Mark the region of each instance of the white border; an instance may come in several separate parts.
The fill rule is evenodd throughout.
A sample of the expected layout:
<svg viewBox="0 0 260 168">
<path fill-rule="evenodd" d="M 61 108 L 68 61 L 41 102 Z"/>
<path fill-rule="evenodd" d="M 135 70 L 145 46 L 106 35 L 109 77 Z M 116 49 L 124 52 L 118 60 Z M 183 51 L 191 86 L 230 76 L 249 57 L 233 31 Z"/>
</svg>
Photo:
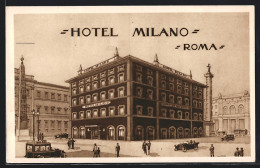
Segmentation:
<svg viewBox="0 0 260 168">
<path fill-rule="evenodd" d="M 255 11 L 254 6 L 247 6 L 121 6 L 117 7 L 113 6 L 106 6 L 95 7 L 91 6 L 87 7 L 61 7 L 57 6 L 49 7 L 6 7 L 6 150 L 6 159 L 7 163 L 124 163 L 128 162 L 143 163 L 152 163 L 163 162 L 167 163 L 172 162 L 176 163 L 183 162 L 255 162 L 255 86 L 255 21 Z M 250 97 L 251 139 L 251 157 L 213 157 L 215 158 L 207 157 L 156 157 L 146 158 L 142 157 L 128 158 L 70 158 L 63 159 L 55 158 L 34 159 L 24 158 L 15 158 L 15 144 L 14 146 L 15 138 L 14 131 L 15 127 L 14 102 L 14 29 L 14 14 L 35 14 L 68 13 L 188 13 L 186 12 L 202 13 L 211 12 L 220 13 L 224 12 L 228 13 L 237 12 L 249 12 L 250 22 L 249 24 L 250 28 Z"/>
</svg>

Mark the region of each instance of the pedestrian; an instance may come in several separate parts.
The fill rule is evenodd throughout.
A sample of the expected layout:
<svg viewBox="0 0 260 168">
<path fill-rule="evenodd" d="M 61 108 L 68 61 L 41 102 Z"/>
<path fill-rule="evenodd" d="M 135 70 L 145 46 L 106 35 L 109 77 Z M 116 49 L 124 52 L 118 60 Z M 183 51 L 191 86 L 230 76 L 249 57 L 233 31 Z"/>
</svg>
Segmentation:
<svg viewBox="0 0 260 168">
<path fill-rule="evenodd" d="M 241 146 L 240 152 L 240 156 L 243 157 L 244 155 L 244 150 Z"/>
<path fill-rule="evenodd" d="M 71 139 L 69 138 L 67 143 L 68 145 L 68 151 L 71 147 Z"/>
<path fill-rule="evenodd" d="M 72 149 L 74 149 L 74 145 L 75 141 L 72 137 L 71 142 Z"/>
<path fill-rule="evenodd" d="M 95 157 L 100 157 L 100 148 L 98 146 L 97 152 L 97 156 Z"/>
<path fill-rule="evenodd" d="M 149 155 L 150 155 L 150 151 L 151 145 L 150 139 L 147 144 L 148 154 Z"/>
<path fill-rule="evenodd" d="M 118 142 L 115 149 L 116 150 L 117 156 L 118 157 L 119 157 L 120 147 Z"/>
<path fill-rule="evenodd" d="M 144 153 L 145 154 L 147 155 L 147 145 L 145 139 L 142 146 Z"/>
<path fill-rule="evenodd" d="M 42 137 L 42 142 L 44 139 L 44 134 L 42 132 L 41 139 Z"/>
<path fill-rule="evenodd" d="M 210 150 L 210 157 L 214 157 L 214 147 L 212 143 L 211 146 L 209 150 Z"/>
<path fill-rule="evenodd" d="M 98 150 L 96 143 L 94 143 L 93 152 L 93 157 L 97 157 L 97 148 Z"/>
<path fill-rule="evenodd" d="M 234 155 L 235 157 L 239 157 L 240 156 L 240 152 L 238 147 L 237 147 L 235 152 Z"/>
</svg>

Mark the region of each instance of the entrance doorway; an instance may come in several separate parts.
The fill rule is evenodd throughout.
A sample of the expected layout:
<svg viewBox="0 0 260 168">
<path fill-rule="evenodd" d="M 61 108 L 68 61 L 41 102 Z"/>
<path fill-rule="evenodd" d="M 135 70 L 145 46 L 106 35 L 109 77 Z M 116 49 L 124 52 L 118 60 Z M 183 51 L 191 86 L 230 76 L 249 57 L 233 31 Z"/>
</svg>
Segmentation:
<svg viewBox="0 0 260 168">
<path fill-rule="evenodd" d="M 184 138 L 183 132 L 183 128 L 181 127 L 180 126 L 177 130 L 177 138 Z"/>
<path fill-rule="evenodd" d="M 147 129 L 147 140 L 152 140 L 156 138 L 154 138 L 155 134 L 155 130 L 153 126 L 148 126 Z"/>
<path fill-rule="evenodd" d="M 143 140 L 143 136 L 144 132 L 142 131 L 144 131 L 142 126 L 137 126 L 135 130 L 135 139 L 138 140 Z"/>
<path fill-rule="evenodd" d="M 167 129 L 166 128 L 162 128 L 161 131 L 161 139 L 167 139 Z"/>
<path fill-rule="evenodd" d="M 174 128 L 173 126 L 169 128 L 169 138 L 172 139 L 176 139 L 176 131 L 175 126 Z"/>
</svg>

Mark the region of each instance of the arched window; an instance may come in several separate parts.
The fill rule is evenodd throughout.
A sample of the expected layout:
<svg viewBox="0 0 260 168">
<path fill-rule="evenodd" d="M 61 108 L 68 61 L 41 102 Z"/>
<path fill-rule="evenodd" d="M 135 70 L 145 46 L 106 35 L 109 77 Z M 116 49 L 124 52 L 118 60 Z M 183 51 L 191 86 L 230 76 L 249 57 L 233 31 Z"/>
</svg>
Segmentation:
<svg viewBox="0 0 260 168">
<path fill-rule="evenodd" d="M 224 114 L 228 114 L 228 110 L 227 106 L 224 106 L 223 108 L 223 112 Z"/>
<path fill-rule="evenodd" d="M 238 107 L 238 113 L 241 113 L 239 114 L 244 113 L 244 107 L 241 103 Z"/>
<path fill-rule="evenodd" d="M 72 132 L 73 130 L 73 138 L 78 138 L 78 128 L 77 127 L 73 127 Z"/>
<path fill-rule="evenodd" d="M 125 140 L 125 127 L 123 126 L 119 126 L 118 129 L 118 140 Z"/>
<path fill-rule="evenodd" d="M 108 139 L 110 140 L 114 140 L 115 138 L 115 130 L 114 126 L 108 126 Z"/>
<path fill-rule="evenodd" d="M 231 106 L 230 107 L 230 114 L 235 114 L 236 113 L 236 109 L 234 105 L 233 105 Z"/>
<path fill-rule="evenodd" d="M 85 137 L 85 127 L 80 127 L 79 132 L 79 136 L 81 137 L 78 137 L 84 139 Z"/>
<path fill-rule="evenodd" d="M 189 112 L 185 112 L 185 119 L 189 119 Z"/>
<path fill-rule="evenodd" d="M 178 111 L 177 113 L 178 115 L 178 119 L 182 119 L 182 111 Z"/>
</svg>

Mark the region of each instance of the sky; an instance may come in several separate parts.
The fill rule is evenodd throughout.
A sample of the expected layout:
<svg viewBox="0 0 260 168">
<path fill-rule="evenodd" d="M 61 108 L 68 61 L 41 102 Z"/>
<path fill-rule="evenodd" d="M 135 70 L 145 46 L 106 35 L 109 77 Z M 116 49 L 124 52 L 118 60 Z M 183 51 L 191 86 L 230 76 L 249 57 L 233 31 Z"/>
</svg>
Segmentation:
<svg viewBox="0 0 260 168">
<path fill-rule="evenodd" d="M 207 71 L 207 64 L 211 63 L 211 71 L 214 75 L 213 82 L 213 95 L 214 97 L 221 93 L 225 95 L 243 92 L 245 90 L 249 90 L 249 17 L 248 13 L 139 13 L 123 14 L 111 13 L 101 14 L 90 13 L 86 14 L 15 14 L 14 19 L 14 64 L 15 68 L 19 68 L 21 55 L 23 55 L 27 75 L 34 75 L 37 81 L 45 82 L 67 86 L 69 85 L 65 81 L 77 75 L 77 71 L 81 63 L 84 69 L 112 57 L 117 46 L 120 56 L 124 56 L 131 55 L 152 63 L 156 53 L 160 63 L 187 74 L 192 71 L 193 79 L 205 84 L 206 82 L 204 75 Z M 96 28 L 112 28 L 117 37 L 96 37 L 92 34 L 89 36 L 71 37 L 69 31 L 65 34 L 60 34 L 62 30 L 74 28 Z M 171 28 L 177 29 L 185 28 L 189 31 L 188 35 L 184 37 L 179 35 L 168 37 L 164 35 L 156 37 L 133 36 L 134 28 L 154 28 L 155 32 L 160 32 L 164 27 L 167 31 Z M 209 45 L 214 44 L 219 50 L 183 50 L 183 44 L 205 44 Z M 191 32 L 195 29 L 200 29 L 196 34 Z M 174 48 L 180 44 L 179 50 Z M 222 45 L 226 46 L 222 49 L 218 48 Z M 34 43 L 32 44 L 20 44 L 22 43 Z"/>
</svg>

